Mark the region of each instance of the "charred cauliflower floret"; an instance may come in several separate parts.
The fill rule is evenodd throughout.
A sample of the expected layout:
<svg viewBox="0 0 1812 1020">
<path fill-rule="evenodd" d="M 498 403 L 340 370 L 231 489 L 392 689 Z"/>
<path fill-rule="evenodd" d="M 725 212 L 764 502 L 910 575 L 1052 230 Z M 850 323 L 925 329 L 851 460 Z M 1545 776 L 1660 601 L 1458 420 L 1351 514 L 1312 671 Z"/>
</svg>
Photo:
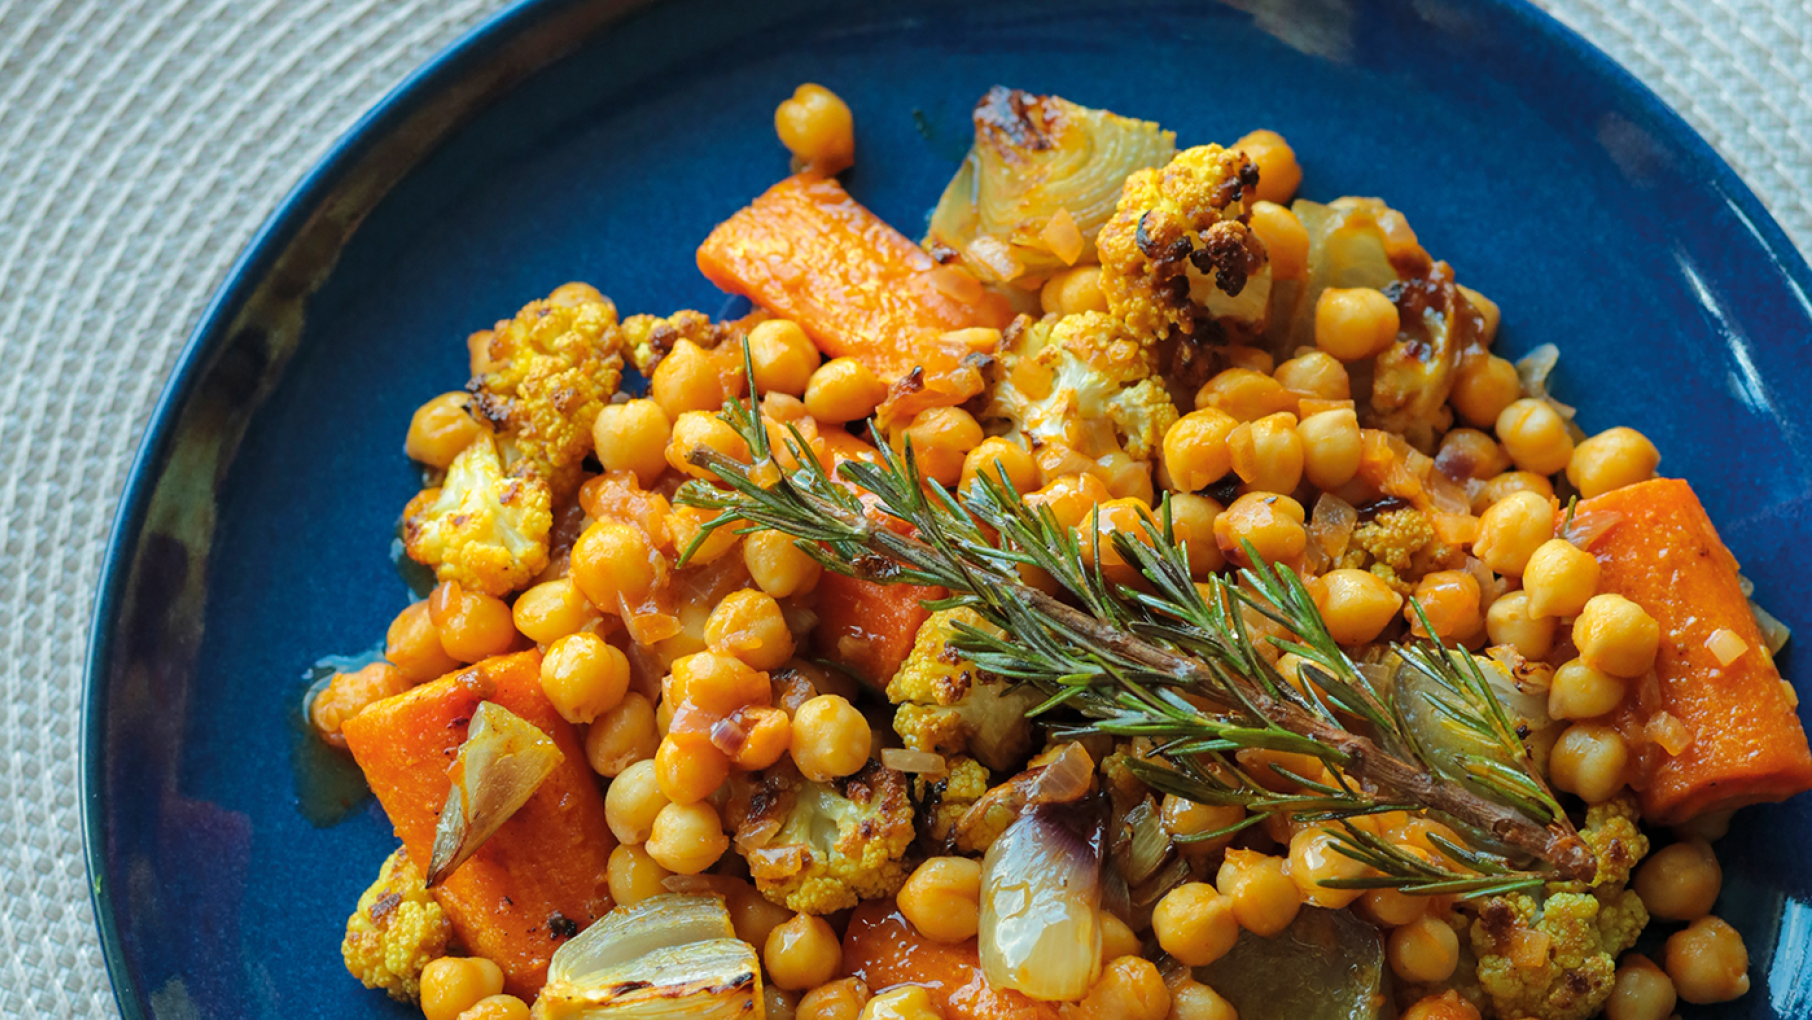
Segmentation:
<svg viewBox="0 0 1812 1020">
<path fill-rule="evenodd" d="M 1478 960 L 1477 977 L 1499 1020 L 1585 1020 L 1597 1013 L 1611 994 L 1617 954 L 1628 948 L 1647 921 L 1647 913 L 1634 892 L 1622 892 L 1605 901 L 1590 893 L 1555 893 L 1540 902 L 1525 892 L 1492 897 L 1481 903 L 1470 936 Z"/>
<path fill-rule="evenodd" d="M 618 388 L 622 373 L 621 338 L 614 306 L 604 299 L 589 300 L 582 297 L 568 301 L 541 300 L 529 303 L 511 320 L 497 324 L 488 342 L 484 371 L 469 382 L 473 411 L 512 444 L 512 449 L 562 497 L 577 485 L 583 461 L 592 449 L 592 428 L 598 414 Z"/>
<path fill-rule="evenodd" d="M 361 896 L 356 910 L 349 918 L 341 950 L 348 970 L 368 988 L 381 988 L 399 1002 L 419 999 L 421 973 L 427 963 L 445 954 L 452 927 L 442 908 L 425 887 L 423 877 L 400 847 L 384 862 L 377 879 Z"/>
<path fill-rule="evenodd" d="M 1377 563 L 1388 567 L 1400 578 L 1410 573 L 1412 559 L 1434 539 L 1434 531 L 1427 516 L 1412 506 L 1380 513 L 1354 530 L 1351 539 L 1351 549 L 1368 555 Z"/>
<path fill-rule="evenodd" d="M 1030 690 L 1013 690 L 1011 685 L 984 674 L 952 646 L 958 621 L 983 629 L 990 629 L 981 616 L 969 608 L 936 612 L 919 628 L 912 651 L 887 686 L 887 697 L 897 705 L 893 726 L 908 748 L 944 755 L 969 754 L 987 767 L 1004 771 L 1016 768 L 1031 749 L 1033 732 L 1027 713 L 1040 699 Z"/>
<path fill-rule="evenodd" d="M 454 459 L 441 486 L 425 490 L 412 499 L 404 511 L 404 543 L 409 557 L 433 568 L 438 579 L 456 581 L 464 587 L 499 596 L 521 588 L 546 567 L 549 559 L 549 536 L 552 525 L 552 496 L 547 482 L 525 462 L 506 472 L 496 439 L 481 435 Z"/>
<path fill-rule="evenodd" d="M 1114 215 L 1103 228 L 1097 242 L 1103 270 L 1101 284 L 1110 311 L 1141 339 L 1150 343 L 1174 333 L 1196 333 L 1204 320 L 1220 320 L 1255 331 L 1261 330 L 1269 290 L 1268 263 L 1263 244 L 1246 224 L 1258 180 L 1258 168 L 1242 153 L 1207 144 L 1182 151 L 1164 167 L 1137 171 L 1127 178 Z"/>
<path fill-rule="evenodd" d="M 984 418 L 1011 423 L 1010 436 L 1033 450 L 1056 441 L 1092 459 L 1121 450 L 1136 460 L 1152 460 L 1178 413 L 1157 373 L 1156 358 L 1117 319 L 1092 311 L 1062 317 L 1048 316 L 1036 322 L 1024 317 L 1009 330 L 994 368 L 994 387 Z"/>
<path fill-rule="evenodd" d="M 787 762 L 768 770 L 753 791 L 736 833 L 737 848 L 746 856 L 755 884 L 769 900 L 798 912 L 821 915 L 856 906 L 860 900 L 889 897 L 898 891 L 908 874 L 904 859 L 914 840 L 913 812 L 904 775 L 871 760 L 862 770 L 826 785 L 807 781 Z"/>
<path fill-rule="evenodd" d="M 1579 828 L 1579 835 L 1593 851 L 1598 865 L 1596 875 L 1589 888 L 1608 893 L 1617 891 L 1627 884 L 1637 864 L 1647 855 L 1651 842 L 1639 829 L 1640 809 L 1634 796 L 1626 792 L 1606 802 L 1588 808 L 1584 825 Z M 1588 887 L 1581 883 L 1550 884 L 1551 891 L 1585 891 Z"/>
<path fill-rule="evenodd" d="M 703 313 L 693 310 L 681 310 L 665 317 L 643 314 L 630 316 L 623 321 L 620 328 L 624 347 L 633 366 L 646 377 L 651 376 L 655 368 L 680 340 L 689 340 L 703 349 L 713 349 L 738 333 L 731 325 L 714 322 Z"/>
<path fill-rule="evenodd" d="M 973 804 L 988 791 L 990 780 L 989 770 L 974 759 L 966 756 L 957 756 L 947 760 L 948 773 L 935 779 L 920 777 L 914 779 L 914 796 L 927 837 L 933 845 L 949 847 L 954 845 L 957 826 Z"/>
</svg>

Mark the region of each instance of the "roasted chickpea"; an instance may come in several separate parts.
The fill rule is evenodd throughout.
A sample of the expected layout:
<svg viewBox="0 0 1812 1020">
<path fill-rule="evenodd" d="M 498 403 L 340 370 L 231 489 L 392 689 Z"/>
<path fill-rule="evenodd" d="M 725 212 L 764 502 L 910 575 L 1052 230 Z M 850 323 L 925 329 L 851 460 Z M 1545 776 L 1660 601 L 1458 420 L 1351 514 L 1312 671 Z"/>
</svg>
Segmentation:
<svg viewBox="0 0 1812 1020">
<path fill-rule="evenodd" d="M 1436 571 L 1424 575 L 1415 586 L 1414 598 L 1436 635 L 1445 641 L 1464 643 L 1477 634 L 1484 622 L 1480 611 L 1481 591 L 1477 579 L 1467 571 Z M 1424 637 L 1429 636 L 1413 605 L 1405 605 L 1403 614 L 1414 635 Z"/>
<path fill-rule="evenodd" d="M 621 844 L 640 844 L 646 841 L 652 830 L 654 819 L 669 801 L 660 791 L 654 762 L 650 759 L 634 763 L 620 773 L 607 787 L 605 803 L 607 823 Z"/>
<path fill-rule="evenodd" d="M 1472 507 L 1474 514 L 1481 515 L 1490 507 L 1519 492 L 1529 492 L 1550 500 L 1555 496 L 1551 482 L 1544 476 L 1522 471 L 1508 471 L 1495 476 L 1488 480 L 1474 497 Z"/>
<path fill-rule="evenodd" d="M 1500 413 L 1495 424 L 1498 437 L 1511 459 L 1520 469 L 1543 475 L 1551 475 L 1566 468 L 1574 452 L 1574 444 L 1561 414 L 1547 401 L 1530 398 L 1524 398 L 1513 402 Z"/>
<path fill-rule="evenodd" d="M 448 957 L 432 960 L 423 968 L 421 976 L 421 1005 L 426 1020 L 458 1020 L 459 1016 L 482 1000 L 502 992 L 504 979 L 501 969 L 496 963 L 481 957 Z"/>
<path fill-rule="evenodd" d="M 1523 585 L 1528 594 L 1530 613 L 1540 617 L 1565 617 L 1578 615 L 1596 591 L 1600 569 L 1596 557 L 1563 539 L 1555 538 L 1543 543 L 1531 556 L 1523 571 Z"/>
<path fill-rule="evenodd" d="M 1372 642 L 1394 618 L 1403 606 L 1403 599 L 1375 574 L 1364 570 L 1343 567 L 1321 577 L 1316 600 L 1330 635 L 1340 644 L 1354 645 Z"/>
<path fill-rule="evenodd" d="M 1423 984 L 1434 984 L 1447 980 L 1457 967 L 1459 956 L 1458 938 L 1453 929 L 1442 921 L 1432 917 L 1425 916 L 1392 931 L 1387 942 L 1387 957 L 1392 970 L 1405 981 Z"/>
<path fill-rule="evenodd" d="M 1566 466 L 1566 475 L 1585 499 L 1653 478 L 1660 460 L 1660 454 L 1652 442 L 1637 430 L 1625 427 L 1616 427 L 1597 434 L 1578 444 Z"/>
<path fill-rule="evenodd" d="M 1557 719 L 1580 719 L 1601 716 L 1614 710 L 1622 700 L 1625 690 L 1625 681 L 1593 667 L 1576 657 L 1561 665 L 1556 671 L 1549 689 L 1548 709 L 1551 717 Z"/>
<path fill-rule="evenodd" d="M 1398 309 L 1388 296 L 1373 288 L 1330 288 L 1320 293 L 1315 306 L 1314 333 L 1317 347 L 1342 362 L 1362 361 L 1383 352 L 1394 342 L 1400 328 Z"/>
<path fill-rule="evenodd" d="M 1048 507 L 1059 525 L 1073 529 L 1090 518 L 1097 506 L 1112 499 L 1112 494 L 1101 480 L 1092 474 L 1078 474 L 1058 477 L 1025 499 L 1032 507 Z"/>
<path fill-rule="evenodd" d="M 620 844 L 611 851 L 607 866 L 607 884 L 612 900 L 619 906 L 629 906 L 651 897 L 667 893 L 665 880 L 673 874 L 656 862 L 641 845 Z"/>
<path fill-rule="evenodd" d="M 844 698 L 833 695 L 820 695 L 805 702 L 794 715 L 792 734 L 792 755 L 801 772 L 810 780 L 821 782 L 855 773 L 869 761 L 872 731 L 865 717 Z"/>
<path fill-rule="evenodd" d="M 978 475 L 983 475 L 996 484 L 1001 483 L 1004 475 L 1005 484 L 1018 493 L 1029 493 L 1038 488 L 1039 472 L 1037 463 L 1026 449 L 1013 441 L 1000 437 L 990 437 L 982 441 L 965 456 L 958 489 L 966 492 L 974 483 Z"/>
<path fill-rule="evenodd" d="M 776 599 L 810 591 L 817 583 L 822 569 L 819 563 L 796 545 L 791 537 L 778 531 L 764 530 L 745 535 L 742 544 L 744 563 L 752 579 L 760 589 Z"/>
<path fill-rule="evenodd" d="M 1289 497 L 1265 492 L 1252 492 L 1241 496 L 1215 519 L 1215 535 L 1222 552 L 1228 559 L 1244 565 L 1251 565 L 1244 545 L 1249 542 L 1259 557 L 1270 563 L 1295 564 L 1306 550 L 1307 534 L 1304 526 L 1305 514 L 1300 503 Z"/>
<path fill-rule="evenodd" d="M 1294 151 L 1279 133 L 1266 129 L 1259 129 L 1249 133 L 1235 142 L 1232 148 L 1245 154 L 1259 170 L 1259 182 L 1255 195 L 1261 201 L 1284 205 L 1290 202 L 1301 182 L 1302 171 Z"/>
<path fill-rule="evenodd" d="M 1181 492 L 1196 492 L 1219 480 L 1231 469 L 1233 460 L 1228 440 L 1240 422 L 1222 410 L 1211 407 L 1185 415 L 1170 427 L 1164 436 L 1162 447 L 1164 466 L 1174 488 Z"/>
<path fill-rule="evenodd" d="M 690 704 L 712 716 L 725 716 L 746 705 L 766 703 L 770 697 L 769 677 L 736 656 L 714 649 L 674 659 L 664 685 L 664 699 L 676 709 L 681 704 Z M 728 641 L 724 623 L 720 620 L 718 635 L 721 641 Z M 733 607 L 730 616 L 741 615 Z M 709 632 L 711 626 L 708 618 L 706 625 Z"/>
<path fill-rule="evenodd" d="M 435 468 L 446 469 L 458 454 L 485 432 L 468 411 L 469 395 L 463 392 L 449 392 L 436 397 L 421 406 L 412 417 L 405 443 L 405 452 L 410 458 Z"/>
<path fill-rule="evenodd" d="M 1612 993 L 1605 1005 L 1604 1014 L 1606 1020 L 1667 1020 L 1674 1012 L 1678 999 L 1672 980 L 1648 958 L 1639 954 L 1628 954 L 1617 969 Z"/>
<path fill-rule="evenodd" d="M 1089 311 L 1107 312 L 1107 304 L 1100 284 L 1101 270 L 1099 266 L 1080 266 L 1054 274 L 1048 278 L 1040 291 L 1041 308 L 1046 314 L 1071 315 Z"/>
<path fill-rule="evenodd" d="M 691 411 L 713 413 L 721 407 L 726 398 L 741 389 L 740 371 L 734 380 L 727 380 L 720 359 L 691 340 L 682 338 L 678 340 L 652 371 L 650 378 L 650 395 L 669 421 L 677 421 L 682 414 Z M 726 381 L 733 381 L 733 386 L 726 387 Z M 735 365 L 740 370 L 741 363 L 739 359 Z"/>
<path fill-rule="evenodd" d="M 1454 428 L 1444 436 L 1436 456 L 1436 467 L 1446 475 L 1458 481 L 1489 479 L 1509 469 L 1512 463 L 1495 439 L 1481 431 L 1469 428 Z"/>
<path fill-rule="evenodd" d="M 1195 395 L 1194 404 L 1197 411 L 1212 408 L 1220 410 L 1239 422 L 1249 422 L 1280 412 L 1295 411 L 1299 398 L 1266 372 L 1251 368 L 1235 367 L 1220 372 L 1201 387 Z"/>
<path fill-rule="evenodd" d="M 576 724 L 588 723 L 617 706 L 627 693 L 630 676 L 629 664 L 625 654 L 592 633 L 582 632 L 562 637 L 549 646 L 540 666 L 541 685 L 550 702 L 565 720 Z"/>
<path fill-rule="evenodd" d="M 983 435 L 980 425 L 968 412 L 956 407 L 935 407 L 919 412 L 903 431 L 902 448 L 909 439 L 917 465 L 923 477 L 935 480 L 948 487 L 957 485 L 960 480 L 967 455 L 981 444 Z"/>
<path fill-rule="evenodd" d="M 1728 1001 L 1749 991 L 1751 981 L 1747 972 L 1749 960 L 1741 935 L 1729 924 L 1712 915 L 1694 920 L 1685 930 L 1673 934 L 1667 941 L 1665 949 L 1665 966 L 1680 999 L 1696 1005 Z"/>
<path fill-rule="evenodd" d="M 656 778 L 661 794 L 674 804 L 688 805 L 706 801 L 726 782 L 729 772 L 728 757 L 708 740 L 706 734 L 695 732 L 679 732 L 669 729 L 659 745 L 654 759 Z"/>
<path fill-rule="evenodd" d="M 655 863 L 675 874 L 697 874 L 711 867 L 729 848 L 729 838 L 724 834 L 716 810 L 708 803 L 681 804 L 670 803 L 659 811 L 644 849 Z"/>
<path fill-rule="evenodd" d="M 520 594 L 512 608 L 512 619 L 517 630 L 538 644 L 548 645 L 562 637 L 576 633 L 596 623 L 601 617 L 570 577 L 563 577 L 537 585 Z"/>
<path fill-rule="evenodd" d="M 430 615 L 444 652 L 457 661 L 471 663 L 508 651 L 517 638 L 510 607 L 499 599 L 481 592 L 463 588 L 457 581 L 447 581 L 437 586 L 428 601 Z"/>
<path fill-rule="evenodd" d="M 708 647 L 719 654 L 735 656 L 755 670 L 774 670 L 793 657 L 794 641 L 778 603 L 773 597 L 763 592 L 745 589 L 727 595 L 712 612 L 707 621 L 704 636 Z"/>
<path fill-rule="evenodd" d="M 1521 383 L 1514 364 L 1503 358 L 1489 355 L 1462 361 L 1455 371 L 1454 383 L 1448 402 L 1463 421 L 1476 428 L 1494 428 L 1503 411 L 1521 397 Z"/>
<path fill-rule="evenodd" d="M 529 1007 L 520 998 L 506 994 L 497 994 L 482 999 L 460 1014 L 458 1020 L 529 1020 Z"/>
<path fill-rule="evenodd" d="M 813 373 L 805 391 L 804 399 L 808 412 L 819 422 L 841 424 L 869 417 L 887 394 L 887 386 L 863 363 L 853 358 L 843 357 L 826 362 Z"/>
<path fill-rule="evenodd" d="M 964 857 L 936 857 L 923 862 L 906 881 L 896 898 L 900 911 L 922 936 L 939 942 L 959 942 L 975 937 L 978 929 L 981 873 L 981 862 Z"/>
<path fill-rule="evenodd" d="M 829 982 L 841 965 L 841 946 L 835 931 L 821 918 L 805 914 L 797 914 L 790 920 L 772 929 L 764 943 L 763 962 L 773 983 L 784 989 L 797 990 L 815 988 Z"/>
<path fill-rule="evenodd" d="M 1554 535 L 1554 510 L 1548 498 L 1533 492 L 1515 492 L 1493 504 L 1481 515 L 1472 553 L 1497 574 L 1520 576 L 1536 550 Z"/>
<path fill-rule="evenodd" d="M 1644 861 L 1636 873 L 1633 886 L 1652 916 L 1667 921 L 1691 921 L 1709 914 L 1721 890 L 1722 872 L 1711 846 L 1706 840 L 1693 838 L 1672 844 L 1654 853 Z"/>
<path fill-rule="evenodd" d="M 834 92 L 813 82 L 799 85 L 792 97 L 778 105 L 775 115 L 775 127 L 780 140 L 792 155 L 797 166 L 825 175 L 834 174 L 852 165 L 854 157 L 853 118 L 848 105 Z"/>
<path fill-rule="evenodd" d="M 587 731 L 585 745 L 587 758 L 595 772 L 607 777 L 616 777 L 635 762 L 654 758 L 660 742 L 653 705 L 642 694 L 630 692 L 613 708 L 594 721 Z"/>
<path fill-rule="evenodd" d="M 870 998 L 869 987 L 859 978 L 846 978 L 817 987 L 806 993 L 800 1000 L 795 1020 L 858 1020 L 862 1008 Z"/>
<path fill-rule="evenodd" d="M 1551 616 L 1538 615 L 1534 610 L 1530 593 L 1526 590 L 1510 593 L 1499 598 L 1492 604 L 1486 615 L 1486 629 L 1490 642 L 1495 645 L 1510 645 L 1526 659 L 1545 659 L 1553 647 L 1556 622 Z"/>
<path fill-rule="evenodd" d="M 1307 274 L 1309 243 L 1308 235 L 1299 218 L 1286 206 L 1270 201 L 1260 200 L 1254 204 L 1251 214 L 1250 226 L 1264 244 L 1274 280 L 1293 280 L 1301 278 Z M 1260 191 L 1265 188 L 1261 167 Z"/>
<path fill-rule="evenodd" d="M 1621 734 L 1613 727 L 1581 722 L 1570 725 L 1556 743 L 1550 754 L 1550 778 L 1555 787 L 1578 795 L 1590 804 L 1604 803 L 1622 789 L 1629 760 L 1628 746 Z"/>
<path fill-rule="evenodd" d="M 606 471 L 624 470 L 634 473 L 642 486 L 652 486 L 667 469 L 666 451 L 671 435 L 671 423 L 662 406 L 653 400 L 644 398 L 606 406 L 600 410 L 593 427 L 594 450 Z"/>
<path fill-rule="evenodd" d="M 1238 1020 L 1237 1010 L 1213 988 L 1185 976 L 1170 987 L 1171 999 L 1171 1012 L 1169 1020 Z"/>
<path fill-rule="evenodd" d="M 747 463 L 751 457 L 748 446 L 739 434 L 713 411 L 690 410 L 677 415 L 666 450 L 667 464 L 676 471 L 693 478 L 714 479 L 716 473 L 692 463 L 690 457 L 698 451 L 708 449 L 737 461 Z"/>
<path fill-rule="evenodd" d="M 1350 379 L 1346 368 L 1339 360 L 1320 350 L 1310 350 L 1276 367 L 1273 376 L 1286 390 L 1299 397 L 1309 397 L 1327 400 L 1345 400 L 1351 397 Z"/>
<path fill-rule="evenodd" d="M 1182 492 L 1168 497 L 1173 533 L 1177 542 L 1186 548 L 1192 576 L 1201 577 L 1220 569 L 1225 565 L 1225 558 L 1214 537 L 1214 522 L 1223 509 L 1217 502 L 1206 497 Z"/>
<path fill-rule="evenodd" d="M 1333 833 L 1328 829 L 1309 827 L 1298 830 L 1290 839 L 1287 869 L 1290 878 L 1297 886 L 1303 901 L 1312 906 L 1334 909 L 1346 907 L 1358 898 L 1364 890 L 1341 888 L 1325 884 L 1331 881 L 1364 878 L 1370 871 L 1365 865 L 1341 853 Z"/>
<path fill-rule="evenodd" d="M 1096 1020 L 1166 1020 L 1172 1009 L 1171 994 L 1155 964 L 1134 953 L 1122 956 L 1107 962 L 1100 977 L 1076 1008 L 1075 1017 Z"/>
<path fill-rule="evenodd" d="M 1302 902 L 1299 888 L 1289 876 L 1283 859 L 1255 852 L 1230 848 L 1216 878 L 1216 886 L 1232 901 L 1233 912 L 1241 927 L 1263 937 L 1271 937 L 1288 927 L 1299 911 Z"/>
<path fill-rule="evenodd" d="M 1304 473 L 1311 484 L 1325 491 L 1340 489 L 1356 476 L 1361 462 L 1362 437 L 1355 411 L 1349 408 L 1321 411 L 1305 419 L 1297 426 L 1297 433 L 1301 441 Z"/>
<path fill-rule="evenodd" d="M 771 319 L 759 323 L 750 330 L 747 341 L 757 390 L 762 393 L 782 393 L 802 398 L 811 376 L 821 362 L 817 348 L 796 322 L 785 319 Z"/>
<path fill-rule="evenodd" d="M 1193 967 L 1206 966 L 1229 952 L 1239 936 L 1239 924 L 1235 917 L 1232 900 L 1207 883 L 1191 882 L 1173 889 L 1161 899 L 1152 914 L 1153 931 L 1164 951 L 1185 965 Z"/>
<path fill-rule="evenodd" d="M 646 595 L 658 577 L 659 553 L 650 544 L 645 533 L 635 526 L 615 521 L 601 520 L 590 524 L 573 545 L 570 568 L 573 581 L 595 608 L 604 613 L 615 615 L 621 611 L 621 601 L 635 602 Z"/>
<path fill-rule="evenodd" d="M 1304 442 L 1297 432 L 1297 416 L 1288 412 L 1279 412 L 1236 427 L 1227 440 L 1233 470 L 1250 486 L 1267 491 L 1288 493 L 1294 491 L 1301 479 L 1304 462 Z"/>
<path fill-rule="evenodd" d="M 349 673 L 335 673 L 327 687 L 315 694 L 307 706 L 310 723 L 321 740 L 344 750 L 346 743 L 341 727 L 345 721 L 357 715 L 370 705 L 408 690 L 414 683 L 391 663 L 375 662 Z"/>
<path fill-rule="evenodd" d="M 1588 600 L 1574 623 L 1572 633 L 1574 642 L 1585 662 L 1612 675 L 1627 678 L 1640 677 L 1652 668 L 1659 646 L 1660 635 L 1658 622 L 1638 605 L 1620 594 L 1598 594 Z"/>
</svg>

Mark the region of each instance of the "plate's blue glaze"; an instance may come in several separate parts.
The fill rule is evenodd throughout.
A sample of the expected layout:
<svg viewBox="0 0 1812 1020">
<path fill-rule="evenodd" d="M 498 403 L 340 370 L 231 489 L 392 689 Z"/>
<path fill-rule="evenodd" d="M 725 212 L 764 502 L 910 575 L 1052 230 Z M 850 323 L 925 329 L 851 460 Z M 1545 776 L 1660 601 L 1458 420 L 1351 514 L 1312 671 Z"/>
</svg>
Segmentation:
<svg viewBox="0 0 1812 1020">
<path fill-rule="evenodd" d="M 1007 83 L 1161 121 L 1189 145 L 1273 126 L 1292 140 L 1306 168 L 1305 196 L 1382 195 L 1408 214 L 1426 245 L 1505 309 L 1504 343 L 1513 353 L 1552 339 L 1563 348 L 1557 395 L 1580 406 L 1587 431 L 1627 422 L 1658 440 L 1666 472 L 1692 479 L 1769 606 L 1805 634 L 1812 616 L 1794 583 L 1812 574 L 1806 527 L 1812 396 L 1812 276 L 1750 194 L 1678 119 L 1602 56 L 1529 7 L 1467 0 L 1240 0 L 1235 6 L 1098 0 L 752 4 L 683 0 L 624 15 L 637 4 L 548 0 L 519 7 L 474 34 L 387 100 L 296 193 L 253 245 L 198 331 L 152 424 L 119 519 L 90 659 L 85 806 L 93 890 L 113 977 L 126 1016 L 285 1017 L 408 1014 L 348 979 L 336 954 L 341 923 L 393 839 L 369 803 L 333 829 L 315 829 L 297 808 L 289 719 L 306 668 L 323 654 L 367 649 L 410 596 L 390 562 L 394 520 L 419 480 L 399 447 L 412 408 L 466 378 L 464 337 L 569 278 L 595 282 L 627 312 L 724 305 L 693 267 L 693 247 L 713 225 L 786 172 L 771 112 L 799 80 L 818 80 L 846 96 L 857 116 L 859 155 L 850 190 L 913 235 L 968 143 L 967 109 L 990 84 Z M 1747 811 L 1725 845 L 1725 914 L 1746 933 L 1756 990 L 1739 1004 L 1699 1015 L 1753 1017 L 1812 1015 L 1810 804 Z"/>
</svg>

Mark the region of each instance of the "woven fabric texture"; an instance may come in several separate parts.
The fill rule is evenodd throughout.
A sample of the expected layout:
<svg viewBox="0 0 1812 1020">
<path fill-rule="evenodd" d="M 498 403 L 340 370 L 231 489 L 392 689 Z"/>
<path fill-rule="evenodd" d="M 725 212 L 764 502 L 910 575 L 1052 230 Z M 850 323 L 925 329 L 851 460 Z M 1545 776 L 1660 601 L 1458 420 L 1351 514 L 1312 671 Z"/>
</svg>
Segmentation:
<svg viewBox="0 0 1812 1020">
<path fill-rule="evenodd" d="M 108 532 L 135 446 L 180 346 L 235 257 L 284 194 L 359 115 L 414 68 L 508 0 L 0 0 L 0 366 L 0 625 L 0 1017 L 107 1017 L 115 1013 L 90 907 L 80 839 L 78 753 L 83 649 Z M 1718 147 L 1805 251 L 1812 247 L 1812 15 L 1802 0 L 1541 0 L 1542 4 L 1646 81 Z"/>
</svg>

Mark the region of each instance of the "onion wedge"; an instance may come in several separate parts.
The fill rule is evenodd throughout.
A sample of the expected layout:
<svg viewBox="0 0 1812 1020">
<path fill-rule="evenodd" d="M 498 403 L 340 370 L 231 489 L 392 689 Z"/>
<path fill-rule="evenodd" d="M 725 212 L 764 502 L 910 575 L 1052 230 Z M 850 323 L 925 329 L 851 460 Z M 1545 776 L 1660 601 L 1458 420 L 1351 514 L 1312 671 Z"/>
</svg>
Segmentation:
<svg viewBox="0 0 1812 1020">
<path fill-rule="evenodd" d="M 452 784 L 438 821 L 426 882 L 431 888 L 473 855 L 534 793 L 565 757 L 542 730 L 494 702 L 483 702 L 474 714 L 467 735 L 450 770 Z"/>
</svg>

